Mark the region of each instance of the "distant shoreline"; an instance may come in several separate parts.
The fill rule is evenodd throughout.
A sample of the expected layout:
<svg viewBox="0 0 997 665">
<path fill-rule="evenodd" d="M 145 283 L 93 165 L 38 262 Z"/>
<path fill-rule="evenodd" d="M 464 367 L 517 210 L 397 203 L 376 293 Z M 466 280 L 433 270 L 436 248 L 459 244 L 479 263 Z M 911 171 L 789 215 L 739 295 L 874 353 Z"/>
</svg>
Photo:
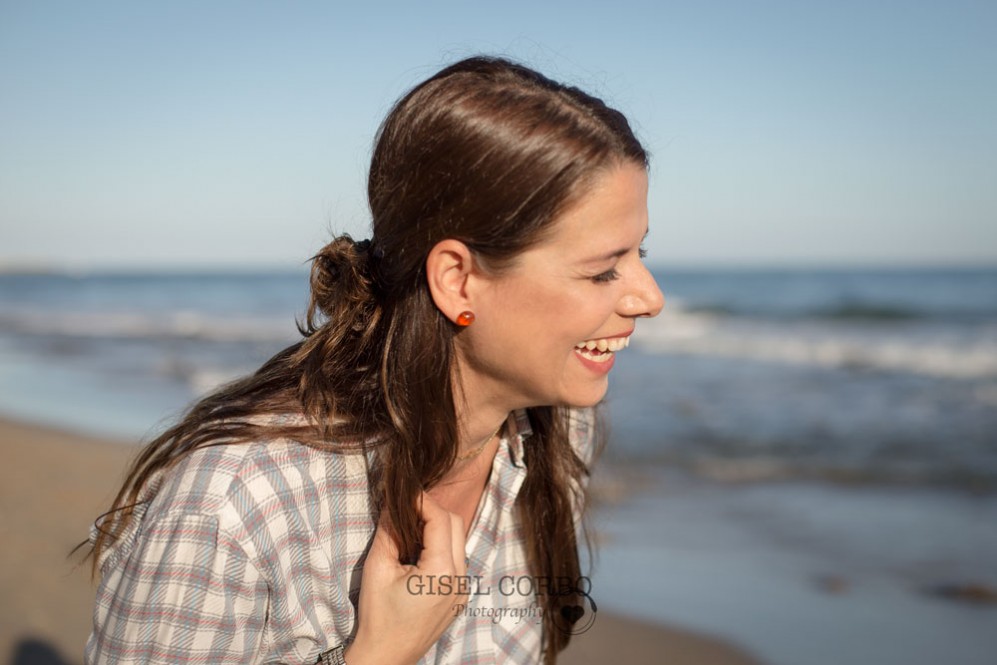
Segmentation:
<svg viewBox="0 0 997 665">
<path fill-rule="evenodd" d="M 682 261 L 650 260 L 647 266 L 656 273 L 668 274 L 725 273 L 735 274 L 784 273 L 788 274 L 807 273 L 852 273 L 861 272 L 876 273 L 921 272 L 976 272 L 997 270 L 997 260 L 943 261 L 926 259 L 917 261 L 893 261 L 884 259 L 880 261 L 828 261 L 824 260 L 764 261 Z M 276 275 L 308 274 L 310 258 L 296 262 L 255 263 L 235 262 L 222 264 L 200 263 L 150 263 L 94 265 L 47 262 L 0 261 L 0 276 L 41 275 L 76 277 L 127 275 L 136 276 L 197 276 L 259 274 Z"/>
</svg>

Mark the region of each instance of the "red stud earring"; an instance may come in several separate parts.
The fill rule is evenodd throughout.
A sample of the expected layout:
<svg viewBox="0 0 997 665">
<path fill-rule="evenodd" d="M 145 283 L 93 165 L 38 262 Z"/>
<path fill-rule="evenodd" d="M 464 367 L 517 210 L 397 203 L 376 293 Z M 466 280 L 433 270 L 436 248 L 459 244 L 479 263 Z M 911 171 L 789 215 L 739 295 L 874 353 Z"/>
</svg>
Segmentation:
<svg viewBox="0 0 997 665">
<path fill-rule="evenodd" d="M 457 317 L 455 322 L 457 326 L 464 327 L 470 326 L 475 320 L 475 315 L 470 311 L 462 311 Z"/>
</svg>

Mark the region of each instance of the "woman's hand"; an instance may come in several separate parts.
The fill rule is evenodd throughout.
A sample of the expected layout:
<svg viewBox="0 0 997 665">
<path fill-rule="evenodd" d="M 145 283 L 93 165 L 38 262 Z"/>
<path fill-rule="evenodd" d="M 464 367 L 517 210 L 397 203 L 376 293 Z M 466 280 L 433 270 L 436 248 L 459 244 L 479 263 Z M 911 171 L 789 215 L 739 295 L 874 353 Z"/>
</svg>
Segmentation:
<svg viewBox="0 0 997 665">
<path fill-rule="evenodd" d="M 423 549 L 416 565 L 399 564 L 399 553 L 382 517 L 364 565 L 358 606 L 358 627 L 355 639 L 345 652 L 348 665 L 407 665 L 414 663 L 426 653 L 455 618 L 459 607 L 467 601 L 469 593 L 465 559 L 465 532 L 462 518 L 443 509 L 425 491 L 421 495 L 421 517 L 425 524 L 423 534 Z"/>
</svg>

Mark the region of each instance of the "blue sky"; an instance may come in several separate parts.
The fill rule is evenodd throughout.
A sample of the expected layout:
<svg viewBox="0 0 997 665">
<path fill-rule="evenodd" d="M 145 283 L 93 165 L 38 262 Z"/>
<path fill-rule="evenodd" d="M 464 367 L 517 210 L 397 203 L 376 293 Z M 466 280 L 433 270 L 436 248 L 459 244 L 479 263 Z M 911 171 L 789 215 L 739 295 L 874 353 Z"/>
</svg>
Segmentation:
<svg viewBox="0 0 997 665">
<path fill-rule="evenodd" d="M 364 178 L 374 131 L 391 104 L 406 89 L 450 61 L 478 52 L 505 54 L 603 96 L 627 114 L 652 153 L 650 261 L 657 265 L 997 264 L 997 2 L 620 2 L 502 3 L 437 2 L 348 5 L 336 2 L 0 2 L 0 264 L 44 264 L 83 267 L 298 266 L 337 230 L 366 236 Z"/>
</svg>

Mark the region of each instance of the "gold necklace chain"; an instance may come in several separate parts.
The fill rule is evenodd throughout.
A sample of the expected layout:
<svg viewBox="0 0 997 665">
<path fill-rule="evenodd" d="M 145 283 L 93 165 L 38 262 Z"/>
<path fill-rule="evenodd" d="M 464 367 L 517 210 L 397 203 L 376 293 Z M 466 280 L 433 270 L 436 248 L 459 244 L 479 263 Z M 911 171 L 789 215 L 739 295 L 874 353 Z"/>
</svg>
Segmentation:
<svg viewBox="0 0 997 665">
<path fill-rule="evenodd" d="M 504 420 L 494 432 L 493 432 L 475 449 L 469 453 L 465 453 L 456 457 L 456 461 L 466 461 L 477 457 L 494 437 L 499 434 L 505 424 Z"/>
</svg>

